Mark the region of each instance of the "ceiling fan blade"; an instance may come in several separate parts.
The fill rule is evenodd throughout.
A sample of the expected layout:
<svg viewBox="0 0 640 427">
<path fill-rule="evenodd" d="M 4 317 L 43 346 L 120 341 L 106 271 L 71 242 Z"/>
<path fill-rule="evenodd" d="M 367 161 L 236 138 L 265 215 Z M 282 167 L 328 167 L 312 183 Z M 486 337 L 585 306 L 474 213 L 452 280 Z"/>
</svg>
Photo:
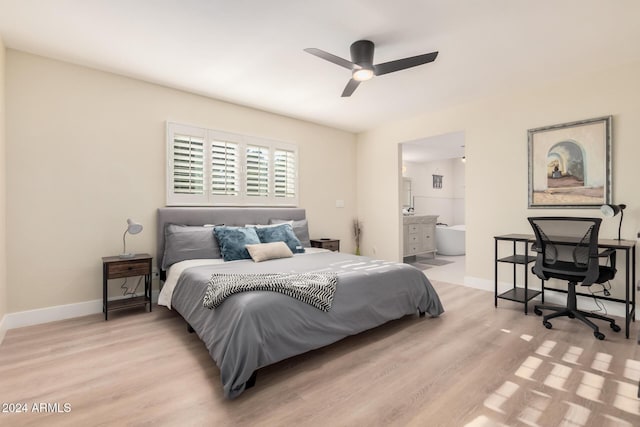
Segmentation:
<svg viewBox="0 0 640 427">
<path fill-rule="evenodd" d="M 337 56 L 316 48 L 305 48 L 304 51 L 338 65 L 351 70 L 353 69 L 354 65 L 353 63 L 347 60 Z"/>
<path fill-rule="evenodd" d="M 361 82 L 352 78 L 349 81 L 345 87 L 341 96 L 342 97 L 349 97 L 353 93 L 360 83 Z"/>
<path fill-rule="evenodd" d="M 374 74 L 377 76 L 405 69 L 432 62 L 436 59 L 438 52 L 436 52 L 405 58 L 375 65 L 374 66 Z"/>
</svg>

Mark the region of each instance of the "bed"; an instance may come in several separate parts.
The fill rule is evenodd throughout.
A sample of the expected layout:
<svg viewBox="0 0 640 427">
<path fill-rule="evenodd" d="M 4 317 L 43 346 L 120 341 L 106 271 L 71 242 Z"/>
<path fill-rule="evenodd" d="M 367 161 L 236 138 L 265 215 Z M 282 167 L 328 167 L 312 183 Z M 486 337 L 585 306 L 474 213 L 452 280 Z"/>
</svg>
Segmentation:
<svg viewBox="0 0 640 427">
<path fill-rule="evenodd" d="M 309 247 L 304 208 L 159 208 L 158 213 L 158 237 L 157 260 L 164 282 L 158 303 L 178 312 L 203 342 L 219 369 L 225 397 L 233 399 L 255 383 L 257 369 L 332 343 L 407 315 L 438 317 L 444 311 L 438 295 L 425 275 L 419 270 L 406 264 L 385 261 Z M 285 222 L 286 220 L 305 247 L 304 253 L 258 262 L 248 259 L 225 261 L 217 255 L 208 258 L 204 253 L 188 253 L 170 260 L 170 266 L 162 262 L 169 254 L 174 236 L 166 232 L 177 224 L 195 230 L 200 226 L 229 226 L 262 225 Z M 203 303 L 213 276 L 275 274 L 324 274 L 336 276 L 337 282 L 329 309 L 325 311 L 285 294 L 267 291 L 240 292 L 230 296 L 214 309 L 206 308 Z"/>
</svg>

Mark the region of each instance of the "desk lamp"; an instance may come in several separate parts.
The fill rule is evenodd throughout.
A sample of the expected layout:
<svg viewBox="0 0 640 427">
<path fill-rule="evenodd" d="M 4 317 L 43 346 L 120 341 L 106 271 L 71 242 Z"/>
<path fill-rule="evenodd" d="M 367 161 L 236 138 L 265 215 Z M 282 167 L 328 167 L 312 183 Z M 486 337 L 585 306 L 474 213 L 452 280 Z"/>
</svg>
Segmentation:
<svg viewBox="0 0 640 427">
<path fill-rule="evenodd" d="M 134 253 L 127 253 L 126 248 L 126 234 L 129 233 L 133 235 L 140 233 L 143 229 L 142 225 L 130 219 L 127 219 L 128 226 L 123 235 L 123 253 L 118 256 L 121 258 L 130 258 L 134 257 Z"/>
<path fill-rule="evenodd" d="M 602 214 L 606 217 L 613 217 L 620 213 L 621 215 L 618 232 L 618 241 L 622 240 L 621 239 L 621 226 L 623 218 L 623 211 L 627 206 L 624 204 L 615 205 L 611 204 L 602 205 L 600 209 Z"/>
</svg>

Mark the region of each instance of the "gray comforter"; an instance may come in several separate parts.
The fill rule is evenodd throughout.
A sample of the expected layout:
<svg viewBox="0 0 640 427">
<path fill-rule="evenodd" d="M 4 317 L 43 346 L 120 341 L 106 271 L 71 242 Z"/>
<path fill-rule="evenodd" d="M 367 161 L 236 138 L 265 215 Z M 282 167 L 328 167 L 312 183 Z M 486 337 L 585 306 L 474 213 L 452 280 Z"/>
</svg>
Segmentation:
<svg viewBox="0 0 640 427">
<path fill-rule="evenodd" d="M 295 355 L 333 343 L 343 338 L 375 327 L 394 319 L 419 312 L 437 316 L 444 312 L 440 299 L 425 275 L 417 269 L 406 264 L 395 263 L 335 252 L 299 254 L 293 257 L 256 263 L 250 260 L 236 261 L 215 265 L 189 268 L 183 272 L 173 293 L 172 305 L 185 319 L 203 341 L 220 370 L 225 396 L 235 398 L 244 391 L 247 382 L 255 370 Z M 214 273 L 337 272 L 338 284 L 331 310 L 324 312 L 284 294 L 266 291 L 255 291 L 236 294 L 230 297 L 215 310 L 203 307 L 203 300 L 210 277 Z"/>
</svg>

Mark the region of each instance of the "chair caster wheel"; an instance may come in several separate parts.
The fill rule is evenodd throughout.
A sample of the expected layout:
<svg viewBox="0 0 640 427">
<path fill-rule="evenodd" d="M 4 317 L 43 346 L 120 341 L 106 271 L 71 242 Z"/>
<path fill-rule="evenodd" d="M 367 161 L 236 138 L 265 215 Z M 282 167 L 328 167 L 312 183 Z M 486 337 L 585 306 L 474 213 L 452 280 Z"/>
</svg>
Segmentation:
<svg viewBox="0 0 640 427">
<path fill-rule="evenodd" d="M 552 324 L 551 323 L 547 321 L 543 321 L 543 325 L 548 329 L 551 329 L 552 328 Z"/>
<path fill-rule="evenodd" d="M 611 329 L 615 332 L 619 332 L 621 330 L 620 326 L 616 325 L 618 324 L 612 323 L 610 325 Z"/>
<path fill-rule="evenodd" d="M 570 319 L 575 319 L 575 315 L 571 313 L 569 313 L 568 316 Z"/>
<path fill-rule="evenodd" d="M 594 332 L 594 336 L 599 340 L 604 340 L 605 336 L 605 335 L 599 332 Z"/>
<path fill-rule="evenodd" d="M 536 307 L 535 309 L 534 307 L 534 313 L 539 316 L 541 316 L 543 314 L 541 310 Z"/>
</svg>

